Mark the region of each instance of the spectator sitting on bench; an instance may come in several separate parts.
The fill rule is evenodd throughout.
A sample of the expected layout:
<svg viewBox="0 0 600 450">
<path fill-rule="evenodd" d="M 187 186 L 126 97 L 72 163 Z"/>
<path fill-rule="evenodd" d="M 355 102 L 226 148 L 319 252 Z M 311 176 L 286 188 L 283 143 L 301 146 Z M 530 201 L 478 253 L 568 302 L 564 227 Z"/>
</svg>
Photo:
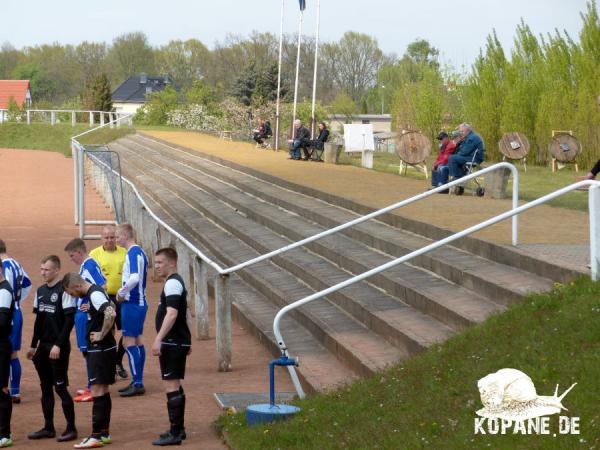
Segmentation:
<svg viewBox="0 0 600 450">
<path fill-rule="evenodd" d="M 329 135 L 329 130 L 324 122 L 319 122 L 318 126 L 319 130 L 319 134 L 317 139 L 309 141 L 308 147 L 303 147 L 304 157 L 305 160 L 309 160 L 315 150 L 323 152 L 324 148 L 324 143 L 327 142 Z M 316 160 L 321 160 L 320 157 Z M 316 154 L 319 155 L 319 153 Z"/>
<path fill-rule="evenodd" d="M 472 126 L 466 122 L 458 126 L 463 139 L 453 155 L 450 156 L 448 162 L 450 176 L 455 180 L 463 177 L 466 173 L 467 163 L 472 163 L 480 164 L 484 159 L 485 152 L 484 143 L 480 136 L 472 130 Z"/>
<path fill-rule="evenodd" d="M 262 118 L 259 118 L 259 124 L 258 129 L 253 130 L 254 134 L 253 138 L 259 146 L 264 146 L 264 139 L 271 137 L 272 133 L 270 123 Z"/>
<path fill-rule="evenodd" d="M 434 188 L 446 184 L 448 181 L 449 174 L 448 159 L 454 152 L 456 148 L 456 144 L 450 138 L 446 132 L 440 132 L 437 137 L 440 142 L 440 151 L 437 158 L 432 167 L 432 187 Z M 439 193 L 448 193 L 448 189 L 443 191 Z"/>
<path fill-rule="evenodd" d="M 299 160 L 301 159 L 300 148 L 305 148 L 309 144 L 310 138 L 310 132 L 307 128 L 302 125 L 302 120 L 296 119 L 293 124 L 294 131 L 293 132 L 293 138 L 288 140 L 290 151 L 290 157 L 287 159 Z"/>
</svg>

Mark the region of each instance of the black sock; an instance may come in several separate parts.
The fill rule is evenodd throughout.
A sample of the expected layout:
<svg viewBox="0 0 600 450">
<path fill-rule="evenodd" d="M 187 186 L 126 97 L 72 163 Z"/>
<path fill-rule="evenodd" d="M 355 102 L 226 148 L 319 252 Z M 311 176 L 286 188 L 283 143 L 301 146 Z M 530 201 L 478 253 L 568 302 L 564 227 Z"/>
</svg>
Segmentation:
<svg viewBox="0 0 600 450">
<path fill-rule="evenodd" d="M 103 434 L 109 434 L 110 424 L 111 415 L 112 409 L 112 400 L 110 395 L 110 391 L 104 395 L 105 399 L 105 416 L 103 428 L 102 430 Z"/>
<path fill-rule="evenodd" d="M 12 406 L 12 400 L 9 394 L 0 389 L 0 438 L 10 438 L 11 431 L 10 426 L 11 426 Z"/>
<path fill-rule="evenodd" d="M 167 405 L 168 413 L 170 424 L 170 431 L 173 436 L 177 436 L 181 434 L 183 428 L 185 401 L 185 396 L 179 391 L 176 391 L 167 393 Z"/>
<path fill-rule="evenodd" d="M 42 406 L 42 410 L 45 422 L 44 429 L 50 431 L 54 431 L 54 425 L 53 420 L 55 399 L 54 398 L 54 393 L 52 387 L 52 385 L 44 383 L 41 387 L 42 393 L 41 402 Z"/>
<path fill-rule="evenodd" d="M 120 366 L 124 365 L 122 363 L 123 357 L 125 353 L 125 349 L 123 345 L 123 336 L 121 336 L 118 342 L 117 353 L 117 357 L 116 364 Z"/>
<path fill-rule="evenodd" d="M 76 430 L 75 423 L 75 416 L 74 403 L 72 398 L 70 394 L 66 388 L 64 384 L 55 388 L 56 393 L 61 399 L 63 412 L 66 420 L 67 426 L 67 431 L 72 431 Z"/>
<path fill-rule="evenodd" d="M 92 418 L 92 436 L 96 437 L 100 437 L 106 422 L 105 413 L 106 415 L 106 394 L 98 397 L 93 397 Z"/>
</svg>

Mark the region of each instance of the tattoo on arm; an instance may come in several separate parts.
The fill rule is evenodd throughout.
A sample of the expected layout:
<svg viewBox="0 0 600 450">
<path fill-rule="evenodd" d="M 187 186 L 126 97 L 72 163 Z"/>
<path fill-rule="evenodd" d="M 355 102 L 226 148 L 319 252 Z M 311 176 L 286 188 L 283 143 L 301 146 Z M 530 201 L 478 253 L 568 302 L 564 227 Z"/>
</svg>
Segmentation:
<svg viewBox="0 0 600 450">
<path fill-rule="evenodd" d="M 104 309 L 104 318 L 101 333 L 103 339 L 112 328 L 116 315 L 115 309 L 111 304 Z"/>
</svg>

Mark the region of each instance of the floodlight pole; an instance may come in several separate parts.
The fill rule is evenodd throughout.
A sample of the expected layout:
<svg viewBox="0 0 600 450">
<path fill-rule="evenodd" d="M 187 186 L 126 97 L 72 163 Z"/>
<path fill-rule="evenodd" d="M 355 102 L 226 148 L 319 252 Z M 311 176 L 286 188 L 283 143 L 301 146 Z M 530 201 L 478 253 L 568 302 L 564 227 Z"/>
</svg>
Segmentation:
<svg viewBox="0 0 600 450">
<path fill-rule="evenodd" d="M 281 80 L 282 53 L 283 37 L 284 8 L 285 0 L 281 0 L 281 11 L 280 30 L 279 45 L 278 68 L 277 93 L 276 108 L 275 138 L 275 150 L 278 151 L 279 149 L 279 140 L 280 118 L 280 102 Z"/>
<path fill-rule="evenodd" d="M 296 119 L 297 107 L 298 87 L 299 77 L 300 52 L 301 46 L 302 26 L 303 20 L 303 11 L 301 8 L 300 13 L 298 37 L 297 57 L 296 66 L 295 83 L 294 96 L 293 110 L 292 125 L 293 130 L 293 123 Z"/>
<path fill-rule="evenodd" d="M 320 0 L 317 0 L 317 15 L 316 26 L 315 49 L 314 64 L 313 87 L 312 98 L 311 121 L 311 139 L 314 139 L 315 131 L 316 127 L 315 114 L 316 92 L 317 78 L 318 56 L 319 37 L 320 17 Z"/>
</svg>

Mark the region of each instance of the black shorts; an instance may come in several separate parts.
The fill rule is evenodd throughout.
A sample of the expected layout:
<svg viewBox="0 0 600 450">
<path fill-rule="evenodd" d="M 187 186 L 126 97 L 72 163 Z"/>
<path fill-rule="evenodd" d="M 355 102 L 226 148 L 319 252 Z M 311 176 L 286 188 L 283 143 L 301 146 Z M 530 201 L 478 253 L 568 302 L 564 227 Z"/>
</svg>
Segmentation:
<svg viewBox="0 0 600 450">
<path fill-rule="evenodd" d="M 88 348 L 88 351 L 86 361 L 89 377 L 88 381 L 90 385 L 109 385 L 115 383 L 116 359 L 116 346 L 106 349 L 102 347 L 93 345 Z"/>
<path fill-rule="evenodd" d="M 187 356 L 190 348 L 189 346 L 170 345 L 162 343 L 161 348 L 161 354 L 159 360 L 162 380 L 169 380 L 184 379 Z"/>
<path fill-rule="evenodd" d="M 117 330 L 121 330 L 122 329 L 121 324 L 121 303 L 117 302 L 116 299 L 116 295 L 108 295 L 109 300 L 111 300 L 115 305 L 116 316 L 115 319 L 115 326 Z"/>
<path fill-rule="evenodd" d="M 0 341 L 0 388 L 4 388 L 8 387 L 9 383 L 10 371 L 10 365 L 12 350 L 12 345 L 8 339 L 5 341 Z"/>
<path fill-rule="evenodd" d="M 69 386 L 68 373 L 70 349 L 70 346 L 61 349 L 59 358 L 55 360 L 50 359 L 49 355 L 52 345 L 40 343 L 33 357 L 33 362 L 40 379 L 42 383 L 46 382 L 56 386 Z"/>
</svg>

